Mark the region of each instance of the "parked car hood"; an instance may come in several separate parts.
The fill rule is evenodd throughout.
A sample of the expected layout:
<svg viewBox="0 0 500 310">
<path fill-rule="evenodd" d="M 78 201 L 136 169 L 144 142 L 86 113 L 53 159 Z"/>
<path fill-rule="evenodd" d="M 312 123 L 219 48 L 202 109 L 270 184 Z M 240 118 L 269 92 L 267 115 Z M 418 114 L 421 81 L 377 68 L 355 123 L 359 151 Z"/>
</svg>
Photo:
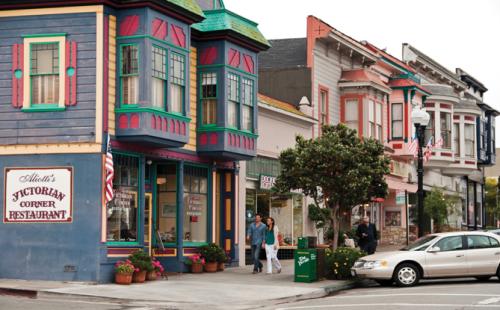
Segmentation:
<svg viewBox="0 0 500 310">
<path fill-rule="evenodd" d="M 370 255 L 359 258 L 367 261 L 382 260 L 386 259 L 385 260 L 393 258 L 397 256 L 401 256 L 408 255 L 409 252 L 407 251 L 391 251 L 387 252 L 383 252 Z"/>
</svg>

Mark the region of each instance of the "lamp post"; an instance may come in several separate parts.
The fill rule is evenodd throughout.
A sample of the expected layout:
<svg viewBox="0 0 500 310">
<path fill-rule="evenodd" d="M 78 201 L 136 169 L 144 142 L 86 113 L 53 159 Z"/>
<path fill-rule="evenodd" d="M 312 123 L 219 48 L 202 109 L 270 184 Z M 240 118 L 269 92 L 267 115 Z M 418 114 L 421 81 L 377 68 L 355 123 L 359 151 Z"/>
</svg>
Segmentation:
<svg viewBox="0 0 500 310">
<path fill-rule="evenodd" d="M 417 139 L 418 139 L 418 164 L 417 168 L 418 180 L 417 202 L 418 218 L 418 237 L 422 237 L 424 233 L 424 206 L 423 201 L 424 197 L 423 182 L 423 152 L 425 128 L 428 124 L 430 119 L 430 115 L 424 109 L 420 109 L 420 106 L 415 106 L 411 114 L 411 119 L 415 126 Z"/>
</svg>

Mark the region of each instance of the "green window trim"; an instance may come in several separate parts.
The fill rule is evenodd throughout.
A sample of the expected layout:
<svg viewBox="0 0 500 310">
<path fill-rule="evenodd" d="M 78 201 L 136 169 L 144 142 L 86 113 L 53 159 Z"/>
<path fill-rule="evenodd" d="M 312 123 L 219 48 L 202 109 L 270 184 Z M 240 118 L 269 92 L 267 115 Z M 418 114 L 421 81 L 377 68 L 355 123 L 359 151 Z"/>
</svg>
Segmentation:
<svg viewBox="0 0 500 310">
<path fill-rule="evenodd" d="M 30 38 L 51 37 L 56 37 L 67 36 L 67 33 L 48 33 L 46 34 L 24 34 L 20 36 L 23 38 Z"/>
<path fill-rule="evenodd" d="M 106 242 L 107 247 L 108 246 L 115 247 L 124 247 L 139 248 L 143 248 L 144 246 L 139 243 L 141 242 L 135 242 L 125 241 L 121 242 L 114 241 L 110 242 Z"/>
<path fill-rule="evenodd" d="M 183 242 L 183 247 L 199 247 L 203 246 L 208 245 L 208 242 Z"/>
<path fill-rule="evenodd" d="M 258 134 L 236 129 L 229 127 L 225 127 L 213 126 L 215 127 L 211 127 L 207 128 L 201 127 L 197 129 L 197 132 L 229 132 L 237 134 L 241 134 L 251 138 L 258 138 L 259 136 Z"/>
<path fill-rule="evenodd" d="M 156 115 L 168 117 L 183 121 L 189 123 L 191 120 L 191 118 L 178 114 L 171 112 L 167 112 L 163 110 L 154 108 L 152 107 L 141 107 L 136 105 L 132 107 L 127 106 L 126 104 L 124 107 L 119 108 L 115 110 L 115 113 L 134 113 L 147 112 L 152 113 Z"/>
<path fill-rule="evenodd" d="M 61 107 L 57 104 L 33 104 L 28 108 L 22 108 L 21 111 L 24 112 L 52 112 L 65 111 L 67 107 Z"/>
<path fill-rule="evenodd" d="M 154 108 L 158 108 L 155 101 L 155 84 L 157 81 L 161 81 L 163 90 L 163 99 L 161 103 L 162 109 L 166 111 L 168 104 L 169 88 L 168 90 L 169 67 L 168 62 L 169 58 L 169 54 L 168 49 L 162 47 L 152 43 L 151 56 L 152 60 L 151 65 L 152 65 L 151 80 L 151 101 L 150 105 L 154 107 Z M 161 66 L 157 66 L 156 60 L 161 60 Z"/>
<path fill-rule="evenodd" d="M 117 40 L 121 40 L 140 39 L 149 39 L 157 43 L 160 43 L 165 45 L 173 49 L 187 53 L 191 53 L 189 49 L 180 47 L 173 44 L 167 41 L 162 40 L 157 38 L 150 35 L 133 35 L 131 36 L 117 36 Z"/>
<path fill-rule="evenodd" d="M 259 76 L 258 75 L 250 73 L 241 69 L 233 67 L 229 65 L 225 64 L 214 64 L 212 65 L 198 65 L 197 68 L 198 70 L 203 69 L 209 69 L 207 70 L 213 69 L 224 68 L 229 69 L 228 72 L 232 72 L 234 74 L 241 74 L 241 76 L 244 76 L 248 78 L 256 78 Z"/>
<path fill-rule="evenodd" d="M 187 75 L 189 70 L 187 67 L 187 56 L 183 54 L 171 50 L 168 56 L 169 64 L 168 78 L 169 82 L 169 86 L 167 107 L 167 111 L 171 113 L 176 113 L 184 116 L 186 113 L 186 88 L 188 81 Z M 172 85 L 177 86 L 181 88 L 181 99 L 180 106 L 181 112 L 174 111 L 172 106 L 173 102 L 173 90 Z M 179 65 L 178 72 L 175 71 Z M 177 73 L 179 73 L 178 77 Z"/>
</svg>

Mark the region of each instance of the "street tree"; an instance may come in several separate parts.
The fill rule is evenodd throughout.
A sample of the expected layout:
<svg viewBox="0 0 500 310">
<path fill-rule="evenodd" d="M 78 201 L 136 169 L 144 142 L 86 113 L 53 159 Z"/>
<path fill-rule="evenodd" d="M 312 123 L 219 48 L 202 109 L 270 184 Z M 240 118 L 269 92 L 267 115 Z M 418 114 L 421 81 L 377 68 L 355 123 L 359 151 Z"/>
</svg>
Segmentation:
<svg viewBox="0 0 500 310">
<path fill-rule="evenodd" d="M 437 232 L 441 232 L 445 224 L 449 224 L 448 218 L 455 212 L 455 205 L 458 200 L 458 197 L 445 195 L 442 189 L 437 187 L 433 187 L 430 192 L 426 196 L 424 200 L 424 213 L 428 215 L 433 221 Z"/>
<path fill-rule="evenodd" d="M 334 126 L 328 125 L 323 126 L 321 136 L 313 139 L 307 139 L 297 135 L 295 147 L 284 150 L 280 155 L 281 172 L 277 179 L 275 186 L 279 192 L 288 192 L 292 190 L 301 190 L 306 195 L 312 197 L 317 205 L 323 204 L 331 210 L 330 217 L 330 226 L 334 230 L 332 246 L 335 250 L 338 245 L 339 228 L 340 218 L 344 211 L 349 211 L 352 207 L 367 202 L 376 197 L 385 197 L 387 193 L 387 185 L 384 179 L 384 175 L 389 173 L 389 160 L 384 154 L 384 148 L 381 143 L 373 139 L 361 139 L 356 131 L 349 128 L 342 124 Z"/>
</svg>

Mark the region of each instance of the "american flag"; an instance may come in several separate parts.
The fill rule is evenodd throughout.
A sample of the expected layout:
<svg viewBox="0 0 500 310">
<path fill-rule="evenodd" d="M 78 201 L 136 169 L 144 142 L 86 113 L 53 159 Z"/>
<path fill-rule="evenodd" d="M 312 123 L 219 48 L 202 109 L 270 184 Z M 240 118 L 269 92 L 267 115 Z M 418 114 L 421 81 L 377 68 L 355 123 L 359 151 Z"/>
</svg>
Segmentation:
<svg viewBox="0 0 500 310">
<path fill-rule="evenodd" d="M 425 162 L 429 161 L 432 154 L 432 144 L 433 138 L 431 137 L 428 142 L 425 148 L 424 155 L 424 160 Z"/>
<path fill-rule="evenodd" d="M 113 164 L 113 157 L 111 152 L 111 148 L 110 139 L 108 135 L 107 143 L 107 147 L 105 164 L 106 180 L 106 187 L 105 192 L 106 190 L 105 202 L 106 204 L 113 200 L 114 196 L 113 187 L 114 169 Z"/>
<path fill-rule="evenodd" d="M 415 157 L 417 157 L 418 151 L 418 139 L 415 137 L 413 137 L 411 142 L 410 143 L 408 147 L 408 152 L 414 156 Z"/>
<path fill-rule="evenodd" d="M 441 136 L 436 142 L 434 146 L 436 148 L 441 148 L 443 145 L 443 140 Z"/>
</svg>

